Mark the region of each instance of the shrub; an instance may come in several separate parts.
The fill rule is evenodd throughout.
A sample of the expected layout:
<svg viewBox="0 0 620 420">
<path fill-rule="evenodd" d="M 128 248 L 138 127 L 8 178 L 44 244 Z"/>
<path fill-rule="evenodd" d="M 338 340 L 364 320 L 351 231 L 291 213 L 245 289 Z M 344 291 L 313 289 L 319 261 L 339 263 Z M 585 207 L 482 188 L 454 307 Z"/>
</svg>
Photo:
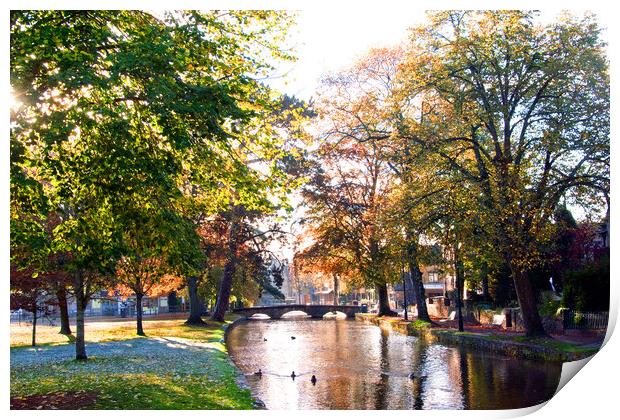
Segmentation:
<svg viewBox="0 0 620 420">
<path fill-rule="evenodd" d="M 605 256 L 579 269 L 568 272 L 565 281 L 563 292 L 562 305 L 578 311 L 609 311 L 610 287 L 610 275 L 609 256 Z"/>
</svg>

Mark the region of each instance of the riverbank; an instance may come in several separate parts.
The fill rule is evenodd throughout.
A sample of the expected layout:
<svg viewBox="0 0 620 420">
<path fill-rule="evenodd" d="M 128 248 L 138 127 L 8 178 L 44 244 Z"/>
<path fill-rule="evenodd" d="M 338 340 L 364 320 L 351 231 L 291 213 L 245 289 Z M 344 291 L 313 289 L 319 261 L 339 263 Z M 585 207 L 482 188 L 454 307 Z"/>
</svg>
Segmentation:
<svg viewBox="0 0 620 420">
<path fill-rule="evenodd" d="M 599 343 L 588 343 L 584 344 L 567 342 L 552 338 L 542 338 L 530 339 L 521 334 L 499 334 L 495 332 L 466 331 L 462 332 L 429 324 L 421 321 L 405 321 L 400 318 L 386 317 L 378 317 L 373 314 L 356 314 L 356 320 L 367 323 L 373 324 L 385 329 L 407 335 L 418 336 L 430 342 L 436 342 L 449 345 L 459 345 L 471 348 L 486 350 L 517 358 L 559 362 L 567 362 L 586 358 L 596 353 L 600 347 Z"/>
<path fill-rule="evenodd" d="M 56 337 L 44 329 L 38 337 L 41 344 L 36 347 L 24 346 L 20 334 L 11 335 L 10 388 L 12 409 L 191 409 L 255 409 L 255 402 L 248 388 L 244 386 L 240 373 L 230 360 L 224 341 L 225 328 L 234 321 L 236 317 L 222 323 L 209 322 L 202 327 L 186 326 L 183 319 L 165 320 L 145 320 L 144 327 L 147 338 L 135 336 L 135 322 L 127 321 L 86 324 L 88 361 L 74 361 L 74 345 L 69 343 L 70 338 L 57 334 L 57 327 L 53 327 L 56 332 Z"/>
<path fill-rule="evenodd" d="M 252 389 L 249 384 L 245 376 L 239 369 L 235 364 L 233 360 L 229 356 L 229 362 L 234 366 L 237 371 L 237 376 L 236 383 L 240 388 L 249 390 L 253 402 L 252 404 L 254 409 L 266 409 L 266 405 Z M 242 316 L 240 316 L 230 322 L 223 327 L 224 331 L 223 342 L 227 349 L 228 347 L 228 337 L 233 328 L 240 324 L 244 324 L 249 322 L 247 318 Z"/>
</svg>

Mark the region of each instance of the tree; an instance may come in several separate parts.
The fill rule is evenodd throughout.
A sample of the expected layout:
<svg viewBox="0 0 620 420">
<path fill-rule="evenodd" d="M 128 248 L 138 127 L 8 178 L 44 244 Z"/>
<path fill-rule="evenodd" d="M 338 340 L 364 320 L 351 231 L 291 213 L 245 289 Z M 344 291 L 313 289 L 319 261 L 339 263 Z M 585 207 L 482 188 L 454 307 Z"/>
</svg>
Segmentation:
<svg viewBox="0 0 620 420">
<path fill-rule="evenodd" d="M 567 271 L 566 278 L 562 298 L 562 306 L 573 309 L 577 311 L 609 311 L 610 297 L 610 271 L 609 256 L 605 255 L 598 259 L 588 262 L 578 269 Z"/>
<path fill-rule="evenodd" d="M 11 283 L 10 306 L 11 310 L 24 310 L 32 313 L 32 336 L 31 345 L 36 347 L 36 331 L 37 321 L 40 314 L 46 315 L 49 313 L 48 309 L 52 301 L 52 297 L 47 289 L 50 285 L 33 270 L 19 270 L 12 266 L 11 271 Z"/>
<path fill-rule="evenodd" d="M 224 214 L 227 226 L 223 252 L 223 271 L 218 290 L 215 308 L 211 317 L 214 321 L 223 322 L 225 313 L 228 309 L 235 279 L 239 286 L 243 279 L 253 280 L 245 283 L 252 285 L 258 284 L 262 289 L 270 288 L 270 282 L 266 277 L 272 275 L 273 271 L 269 272 L 265 266 L 267 260 L 264 255 L 276 256 L 268 249 L 269 242 L 287 233 L 280 229 L 277 223 L 268 226 L 269 216 L 264 214 L 260 211 L 251 211 L 240 205 L 235 205 L 231 211 Z M 259 229 L 254 227 L 261 222 L 267 225 L 267 229 Z M 272 289 L 273 293 L 279 293 Z"/>
<path fill-rule="evenodd" d="M 459 331 L 464 331 L 464 322 L 462 309 L 463 303 L 465 279 L 464 260 L 465 262 L 464 252 L 467 247 L 466 240 L 473 237 L 468 227 L 471 227 L 466 198 L 460 197 L 454 188 L 444 190 L 444 199 L 439 203 L 435 203 L 441 207 L 439 211 L 441 215 L 438 221 L 440 232 L 438 236 L 441 237 L 444 245 L 448 250 L 452 260 L 456 289 L 456 295 L 458 326 Z"/>
<path fill-rule="evenodd" d="M 142 305 L 142 299 L 146 296 L 157 296 L 168 293 L 179 288 L 182 282 L 181 276 L 177 273 L 183 269 L 182 261 L 193 258 L 199 258 L 199 255 L 191 255 L 197 244 L 196 236 L 189 225 L 183 230 L 184 221 L 164 209 L 153 209 L 147 213 L 134 210 L 126 212 L 122 223 L 124 227 L 122 255 L 116 263 L 116 278 L 118 283 L 114 289 L 127 297 L 134 294 L 136 301 L 137 335 L 145 336 L 142 323 L 143 310 Z M 189 238 L 185 237 L 184 233 L 189 233 Z"/>
<path fill-rule="evenodd" d="M 263 246 L 274 238 L 273 234 L 280 234 L 284 233 L 275 225 L 265 230 L 256 229 L 252 224 L 275 215 L 280 211 L 291 212 L 288 202 L 288 194 L 302 181 L 296 174 L 295 158 L 298 153 L 297 145 L 302 139 L 304 132 L 299 128 L 312 113 L 304 102 L 285 95 L 274 101 L 266 97 L 260 102 L 262 114 L 253 120 L 250 137 L 239 136 L 240 141 L 234 152 L 239 159 L 237 163 L 244 171 L 238 183 L 225 189 L 229 202 L 225 214 L 228 223 L 225 244 L 226 250 L 223 276 L 219 288 L 215 308 L 212 314 L 212 320 L 223 322 L 225 313 L 229 306 L 232 284 L 240 257 L 241 248 L 246 244 L 250 244 L 253 249 L 250 253 L 255 256 L 269 251 Z"/>
<path fill-rule="evenodd" d="M 327 142 L 321 146 L 319 152 L 320 160 L 316 161 L 313 176 L 302 192 L 304 203 L 308 208 L 306 218 L 312 228 L 308 233 L 314 235 L 315 245 L 304 252 L 307 258 L 321 258 L 325 262 L 334 261 L 333 267 L 343 271 L 345 266 L 350 278 L 356 278 L 363 284 L 376 288 L 379 299 L 379 314 L 384 315 L 394 315 L 389 306 L 387 286 L 393 279 L 392 258 L 388 251 L 384 228 L 380 223 L 379 215 L 386 205 L 385 199 L 391 187 L 390 173 L 383 159 L 382 148 L 375 143 L 362 143 L 349 139 L 340 138 L 331 142 Z"/>
<path fill-rule="evenodd" d="M 329 122 L 324 130 L 324 137 L 333 143 L 358 143 L 360 149 L 376 149 L 383 172 L 382 176 L 391 179 L 393 196 L 384 201 L 383 210 L 376 213 L 377 223 L 392 231 L 390 238 L 397 241 L 401 249 L 391 248 L 392 258 L 399 260 L 404 253 L 413 284 L 413 290 L 419 318 L 429 322 L 421 276 L 418 238 L 422 231 L 424 200 L 439 191 L 429 191 L 430 186 L 416 181 L 424 177 L 425 165 L 418 160 L 416 151 L 409 143 L 400 141 L 396 135 L 398 123 L 408 105 L 400 102 L 394 96 L 396 78 L 403 58 L 403 51 L 399 48 L 372 50 L 349 69 L 325 79 L 325 90 L 322 106 Z M 380 299 L 387 303 L 387 291 L 380 287 Z"/>
<path fill-rule="evenodd" d="M 56 214 L 52 213 L 47 214 L 37 213 L 37 209 L 26 205 L 25 201 L 18 204 L 20 198 L 30 199 L 19 194 L 20 187 L 16 182 L 11 209 L 12 219 L 11 251 L 12 275 L 18 276 L 16 286 L 22 295 L 27 295 L 26 286 L 33 287 L 33 297 L 44 292 L 48 297 L 45 301 L 50 304 L 56 304 L 60 310 L 60 334 L 71 335 L 67 302 L 67 289 L 70 284 L 70 279 L 64 268 L 67 255 L 53 252 L 52 247 L 54 235 L 53 230 L 58 224 L 58 218 Z M 30 207 L 30 212 L 24 213 L 24 207 Z M 46 211 L 48 207 L 44 206 L 38 210 Z M 53 300 L 48 296 L 55 296 Z"/>
<path fill-rule="evenodd" d="M 534 13 L 517 11 L 505 12 L 494 11 L 474 12 L 449 11 L 429 14 L 430 23 L 415 29 L 400 78 L 400 97 L 418 106 L 401 121 L 398 130 L 400 135 L 448 164 L 469 182 L 479 200 L 478 207 L 492 223 L 493 231 L 502 254 L 510 268 L 528 336 L 545 335 L 536 306 L 537 298 L 528 272 L 538 257 L 538 244 L 547 235 L 550 219 L 560 199 L 567 195 L 585 205 L 607 198 L 609 188 L 609 80 L 603 44 L 599 37 L 600 30 L 591 17 L 587 16 L 581 20 L 568 16 L 549 26 L 534 25 Z"/>
<path fill-rule="evenodd" d="M 564 281 L 565 272 L 572 268 L 576 268 L 579 262 L 580 257 L 576 255 L 571 255 L 575 247 L 575 243 L 578 234 L 577 230 L 578 226 L 570 211 L 566 207 L 560 205 L 556 210 L 554 214 L 554 230 L 553 235 L 550 239 L 551 257 L 547 267 L 552 274 L 555 287 L 562 288 Z"/>
<path fill-rule="evenodd" d="M 392 232 L 390 236 L 400 249 L 399 254 L 404 254 L 404 260 L 412 282 L 412 291 L 418 314 L 418 318 L 427 322 L 432 322 L 427 310 L 424 286 L 422 280 L 422 272 L 420 268 L 425 261 L 421 239 L 425 238 L 432 241 L 444 237 L 432 228 L 444 216 L 438 203 L 443 199 L 446 191 L 445 182 L 438 178 L 435 173 L 436 169 L 431 162 L 423 162 L 411 154 L 411 150 L 405 146 L 405 154 L 401 155 L 397 152 L 402 145 L 395 142 L 394 151 L 390 152 L 390 165 L 400 181 L 389 198 L 390 203 L 385 215 L 387 224 Z"/>
<path fill-rule="evenodd" d="M 340 257 L 335 249 L 337 245 L 337 239 L 328 237 L 331 231 L 320 232 L 320 229 L 326 225 L 320 225 L 310 228 L 313 229 L 304 233 L 308 236 L 308 233 L 314 242 L 302 251 L 295 253 L 294 258 L 295 275 L 306 274 L 314 274 L 321 273 L 322 275 L 331 276 L 333 283 L 334 305 L 339 305 L 339 294 L 345 280 L 347 280 L 350 274 L 348 271 L 349 267 L 345 259 Z"/>
<path fill-rule="evenodd" d="M 576 224 L 565 210 L 559 212 L 557 225 L 559 229 L 555 251 L 559 254 L 552 261 L 555 272 L 554 282 L 557 288 L 561 288 L 562 306 L 579 311 L 609 311 L 610 291 L 609 285 L 610 279 L 610 261 L 609 248 L 602 237 L 601 230 L 608 219 L 603 219 L 603 224 L 586 221 Z M 554 264 L 566 263 L 559 267 Z M 557 282 L 556 278 L 562 280 Z"/>
<path fill-rule="evenodd" d="M 13 11 L 11 15 L 11 87 L 21 104 L 11 115 L 11 151 L 17 157 L 12 174 L 25 174 L 34 180 L 33 188 L 24 189 L 26 195 L 42 194 L 62 221 L 55 229 L 52 250 L 69 256 L 65 266 L 72 279 L 72 287 L 78 307 L 77 322 L 76 359 L 85 359 L 83 314 L 90 296 L 102 288 L 113 287 L 112 277 L 123 250 L 121 215 L 125 205 L 137 197 L 146 197 L 146 204 L 174 210 L 195 223 L 191 217 L 199 205 L 186 191 L 198 186 L 214 207 L 229 200 L 218 193 L 222 185 L 232 185 L 243 199 L 255 204 L 254 188 L 276 188 L 272 178 L 264 180 L 237 158 L 238 144 L 250 138 L 239 134 L 257 133 L 261 105 L 269 96 L 269 90 L 256 80 L 271 72 L 270 59 L 290 59 L 289 55 L 277 45 L 290 21 L 286 12 L 254 11 L 169 12 L 156 15 L 138 11 Z M 246 148 L 262 150 L 272 158 L 279 153 L 264 129 Z M 196 264 L 186 264 L 188 272 L 197 270 Z"/>
</svg>

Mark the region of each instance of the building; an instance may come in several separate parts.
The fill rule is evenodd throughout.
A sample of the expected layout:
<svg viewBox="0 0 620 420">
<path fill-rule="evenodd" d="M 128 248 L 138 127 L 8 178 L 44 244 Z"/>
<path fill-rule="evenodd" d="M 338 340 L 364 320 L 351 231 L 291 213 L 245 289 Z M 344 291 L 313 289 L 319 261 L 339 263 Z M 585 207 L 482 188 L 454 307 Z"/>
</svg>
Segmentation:
<svg viewBox="0 0 620 420">
<path fill-rule="evenodd" d="M 602 223 L 598 224 L 594 240 L 594 244 L 597 249 L 609 249 L 610 245 L 610 227 L 609 218 L 606 218 Z"/>
<path fill-rule="evenodd" d="M 370 306 L 368 307 L 372 307 L 377 303 L 376 295 L 376 291 L 372 288 L 358 288 L 356 289 L 351 289 L 348 293 L 340 295 L 340 304 L 353 305 L 357 305 L 366 304 Z"/>
<path fill-rule="evenodd" d="M 447 292 L 451 291 L 455 289 L 455 281 L 454 276 L 443 271 L 437 266 L 426 266 L 421 268 L 422 276 L 422 281 L 424 288 L 426 298 L 430 298 L 446 296 Z M 401 282 L 393 285 L 393 303 L 395 308 L 403 308 L 405 299 L 405 289 L 406 291 L 407 305 L 414 305 L 415 301 L 413 293 L 413 283 L 409 272 L 401 274 Z"/>
<path fill-rule="evenodd" d="M 109 296 L 107 291 L 104 290 L 95 295 L 89 301 L 85 310 L 85 316 L 100 316 L 131 317 L 135 316 L 136 310 L 136 304 L 134 295 L 124 298 L 117 296 Z M 153 297 L 146 297 L 142 298 L 143 315 L 155 315 L 160 313 L 181 312 L 188 309 L 187 304 L 184 297 L 176 295 L 176 291 L 165 296 Z M 77 305 L 75 301 L 72 297 L 68 296 L 68 303 L 67 301 L 69 315 L 73 317 L 77 314 Z"/>
<path fill-rule="evenodd" d="M 328 305 L 334 304 L 334 292 L 333 288 L 329 288 L 325 283 L 322 288 L 314 290 L 313 300 L 313 304 Z"/>
</svg>

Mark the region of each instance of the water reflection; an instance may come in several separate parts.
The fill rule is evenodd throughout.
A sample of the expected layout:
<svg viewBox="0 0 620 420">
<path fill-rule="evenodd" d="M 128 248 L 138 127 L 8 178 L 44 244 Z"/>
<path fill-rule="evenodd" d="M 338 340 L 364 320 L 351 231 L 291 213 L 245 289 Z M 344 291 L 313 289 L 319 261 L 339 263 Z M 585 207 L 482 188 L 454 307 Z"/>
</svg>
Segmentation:
<svg viewBox="0 0 620 420">
<path fill-rule="evenodd" d="M 523 361 L 496 355 L 436 344 L 426 345 L 417 338 L 388 333 L 376 327 L 348 320 L 269 320 L 248 322 L 235 327 L 229 334 L 228 347 L 234 361 L 247 377 L 251 387 L 270 409 L 493 409 L 526 407 L 546 400 L 552 396 L 559 380 L 561 364 Z M 260 377 L 251 374 L 261 368 L 264 374 Z M 314 386 L 310 379 L 313 374 L 318 378 Z M 298 375 L 294 380 L 289 376 L 293 370 Z"/>
</svg>

